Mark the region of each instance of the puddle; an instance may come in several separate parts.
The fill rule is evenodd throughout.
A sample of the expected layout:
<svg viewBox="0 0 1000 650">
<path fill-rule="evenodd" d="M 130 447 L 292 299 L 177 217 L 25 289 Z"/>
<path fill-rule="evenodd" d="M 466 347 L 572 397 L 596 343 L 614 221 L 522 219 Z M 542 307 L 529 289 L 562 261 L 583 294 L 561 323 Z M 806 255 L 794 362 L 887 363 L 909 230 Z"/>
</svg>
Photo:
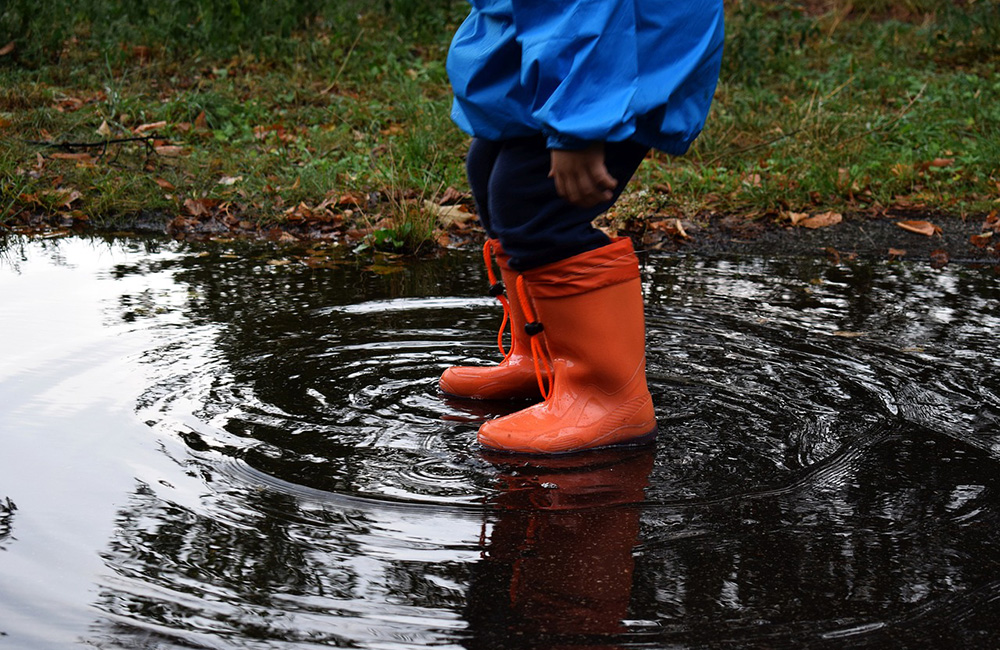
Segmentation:
<svg viewBox="0 0 1000 650">
<path fill-rule="evenodd" d="M 474 250 L 387 270 L 341 261 L 311 268 L 265 247 L 185 244 L 160 240 L 9 240 L 0 253 L 0 401 L 0 646 L 126 648 L 409 648 L 916 647 L 990 647 L 1000 635 L 1000 473 L 999 275 L 993 268 L 799 259 L 649 257 L 644 261 L 649 379 L 661 430 L 656 448 L 530 463 L 486 456 L 473 444 L 479 423 L 516 407 L 444 399 L 435 379 L 447 365 L 495 361 L 496 306 L 481 294 L 486 280 Z"/>
</svg>

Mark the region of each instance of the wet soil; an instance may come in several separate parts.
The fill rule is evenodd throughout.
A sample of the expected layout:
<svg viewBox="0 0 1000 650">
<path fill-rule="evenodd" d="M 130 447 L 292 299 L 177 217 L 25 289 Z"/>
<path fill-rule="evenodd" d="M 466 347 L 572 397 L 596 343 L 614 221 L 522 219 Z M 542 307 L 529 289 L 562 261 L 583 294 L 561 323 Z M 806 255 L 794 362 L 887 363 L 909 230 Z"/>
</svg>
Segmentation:
<svg viewBox="0 0 1000 650">
<path fill-rule="evenodd" d="M 957 215 L 933 210 L 892 211 L 878 217 L 867 214 L 844 214 L 842 223 L 815 229 L 791 225 L 775 216 L 750 217 L 734 214 L 705 214 L 689 219 L 655 216 L 615 225 L 610 218 L 597 223 L 607 231 L 630 236 L 639 250 L 718 255 L 727 254 L 773 257 L 827 257 L 837 261 L 845 259 L 929 261 L 937 267 L 951 262 L 964 263 L 1000 264 L 1000 226 L 996 214 Z M 356 246 L 375 229 L 344 221 L 302 219 L 283 224 L 252 225 L 242 222 L 230 224 L 211 215 L 199 218 L 169 216 L 156 213 L 142 213 L 122 227 L 114 229 L 116 234 L 165 234 L 182 241 L 243 240 L 256 241 L 267 240 L 285 244 L 325 242 Z M 453 222 L 438 231 L 433 241 L 417 252 L 424 254 L 455 248 L 477 247 L 486 235 L 473 219 Z M 68 221 L 59 224 L 38 216 L 6 229 L 23 234 L 95 234 L 96 229 L 85 223 Z M 907 231 L 898 224 L 905 221 L 930 223 L 939 230 L 930 236 Z"/>
<path fill-rule="evenodd" d="M 681 221 L 686 237 L 658 237 L 647 228 L 630 233 L 654 249 L 676 252 L 745 254 L 769 257 L 800 256 L 854 257 L 872 260 L 903 259 L 941 264 L 949 261 L 971 263 L 1000 263 L 999 236 L 989 236 L 975 245 L 973 238 L 992 232 L 987 215 L 963 216 L 921 211 L 892 213 L 881 217 L 846 214 L 841 223 L 828 227 L 813 229 L 782 224 L 773 219 L 748 219 L 733 215 L 712 215 L 701 220 Z M 902 221 L 926 221 L 940 228 L 940 232 L 930 236 L 910 232 L 897 225 Z"/>
</svg>

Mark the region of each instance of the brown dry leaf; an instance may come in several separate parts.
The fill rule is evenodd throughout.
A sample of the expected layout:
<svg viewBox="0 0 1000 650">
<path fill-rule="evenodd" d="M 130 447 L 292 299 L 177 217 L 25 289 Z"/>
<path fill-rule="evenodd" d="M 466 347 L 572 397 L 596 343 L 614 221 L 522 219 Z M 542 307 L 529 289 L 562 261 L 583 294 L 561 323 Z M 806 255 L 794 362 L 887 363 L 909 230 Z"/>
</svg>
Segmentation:
<svg viewBox="0 0 1000 650">
<path fill-rule="evenodd" d="M 154 147 L 156 153 L 164 157 L 180 157 L 186 154 L 183 147 L 174 145 L 162 145 Z"/>
<path fill-rule="evenodd" d="M 92 156 L 88 153 L 68 153 L 58 152 L 50 155 L 51 158 L 62 160 L 69 160 L 81 162 L 92 162 L 93 160 Z"/>
<path fill-rule="evenodd" d="M 159 121 L 157 122 L 143 124 L 133 129 L 133 132 L 138 135 L 141 135 L 149 131 L 152 131 L 163 128 L 167 126 L 167 121 Z"/>
<path fill-rule="evenodd" d="M 154 181 L 158 186 L 167 191 L 172 191 L 176 189 L 174 185 L 168 181 L 162 178 L 153 178 Z"/>
<path fill-rule="evenodd" d="M 207 119 L 205 112 L 201 111 L 195 119 L 194 123 L 194 127 L 199 130 L 208 130 L 208 126 Z"/>
<path fill-rule="evenodd" d="M 903 249 L 893 248 L 888 248 L 888 255 L 892 258 L 898 258 L 903 257 L 907 255 L 907 250 Z"/>
<path fill-rule="evenodd" d="M 911 232 L 929 237 L 942 232 L 941 228 L 927 221 L 918 220 L 897 221 L 897 225 L 903 229 Z"/>
<path fill-rule="evenodd" d="M 78 191 L 74 189 L 58 189 L 54 190 L 45 190 L 38 193 L 45 196 L 50 196 L 54 198 L 56 207 L 68 208 L 74 202 L 82 198 L 82 194 Z"/>
<path fill-rule="evenodd" d="M 442 231 L 437 235 L 436 240 L 437 244 L 442 248 L 447 248 L 451 246 L 452 242 L 451 235 L 447 232 Z"/>
<path fill-rule="evenodd" d="M 970 243 L 977 248 L 985 248 L 990 242 L 994 234 L 991 230 L 983 233 L 970 236 Z"/>
<path fill-rule="evenodd" d="M 0 49 L 0 56 L 5 56 L 11 54 L 15 49 L 15 41 L 11 41 Z"/>
<path fill-rule="evenodd" d="M 140 62 L 147 62 L 150 60 L 152 52 L 148 46 L 141 45 L 131 46 L 132 55 L 140 60 Z"/>
<path fill-rule="evenodd" d="M 809 213 L 799 212 L 790 212 L 786 214 L 792 225 L 795 226 L 801 222 L 809 217 Z"/>
<path fill-rule="evenodd" d="M 954 158 L 936 158 L 929 163 L 931 167 L 940 168 L 947 167 L 951 165 L 955 162 Z"/>
<path fill-rule="evenodd" d="M 431 201 L 424 200 L 424 206 L 430 213 L 435 215 L 442 224 L 447 227 L 459 223 L 463 223 L 474 219 L 475 215 L 471 213 L 463 206 L 441 206 Z"/>
<path fill-rule="evenodd" d="M 309 219 L 314 216 L 314 211 L 305 202 L 301 202 L 297 205 L 284 211 L 288 220 L 300 220 Z"/>
<path fill-rule="evenodd" d="M 470 195 L 466 192 L 462 192 L 451 186 L 449 186 L 438 200 L 439 205 L 448 205 L 460 203 L 468 199 Z"/>
<path fill-rule="evenodd" d="M 934 268 L 942 268 L 948 264 L 950 260 L 950 257 L 947 251 L 942 249 L 938 249 L 930 252 L 931 266 Z"/>
<path fill-rule="evenodd" d="M 213 209 L 219 205 L 220 201 L 217 199 L 189 199 L 184 200 L 184 207 L 191 216 L 198 217 L 209 215 Z"/>
<path fill-rule="evenodd" d="M 832 212 L 825 212 L 803 219 L 800 223 L 804 228 L 815 229 L 832 226 L 841 223 L 843 218 L 840 213 Z"/>
<path fill-rule="evenodd" d="M 112 135 L 111 129 L 106 120 L 103 120 L 101 126 L 96 130 L 97 134 L 103 137 L 108 138 Z"/>
<path fill-rule="evenodd" d="M 365 202 L 365 200 L 356 194 L 351 192 L 347 192 L 339 197 L 336 204 L 341 207 L 348 206 L 362 206 Z"/>
</svg>

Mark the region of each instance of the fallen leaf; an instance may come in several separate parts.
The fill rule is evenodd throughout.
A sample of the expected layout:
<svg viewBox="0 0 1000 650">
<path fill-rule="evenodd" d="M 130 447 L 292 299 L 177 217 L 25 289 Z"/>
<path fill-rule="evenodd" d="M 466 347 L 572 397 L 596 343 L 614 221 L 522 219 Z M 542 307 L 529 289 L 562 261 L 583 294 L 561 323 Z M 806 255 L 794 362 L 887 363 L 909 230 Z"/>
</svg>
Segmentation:
<svg viewBox="0 0 1000 650">
<path fill-rule="evenodd" d="M 929 237 L 942 232 L 941 228 L 927 221 L 918 220 L 898 221 L 897 225 L 903 229 L 914 233 L 924 235 Z"/>
<path fill-rule="evenodd" d="M 302 201 L 298 205 L 287 209 L 284 213 L 287 219 L 291 221 L 310 219 L 314 216 L 314 210 Z"/>
<path fill-rule="evenodd" d="M 167 191 L 172 191 L 176 189 L 174 185 L 168 181 L 164 179 L 160 178 L 154 178 L 154 181 L 158 186 Z"/>
<path fill-rule="evenodd" d="M 152 131 L 163 128 L 167 126 L 167 121 L 159 121 L 157 122 L 143 124 L 133 129 L 133 132 L 138 135 L 141 135 L 149 131 Z"/>
<path fill-rule="evenodd" d="M 147 46 L 140 45 L 136 46 L 131 46 L 132 54 L 142 62 L 148 62 L 151 57 L 151 49 Z"/>
<path fill-rule="evenodd" d="M 907 250 L 894 248 L 888 248 L 888 255 L 892 258 L 898 258 L 903 257 L 907 255 Z"/>
<path fill-rule="evenodd" d="M 76 201 L 82 198 L 82 194 L 78 191 L 73 189 L 58 189 L 54 190 L 44 190 L 38 194 L 53 197 L 55 202 L 54 205 L 57 207 L 68 207 Z"/>
<path fill-rule="evenodd" d="M 5 56 L 10 54 L 14 51 L 15 47 L 15 41 L 11 41 L 0 49 L 0 56 Z"/>
<path fill-rule="evenodd" d="M 950 260 L 948 252 L 942 249 L 938 249 L 930 252 L 931 266 L 934 268 L 942 268 L 948 264 Z"/>
<path fill-rule="evenodd" d="M 82 162 L 91 162 L 93 159 L 89 153 L 69 153 L 57 152 L 50 155 L 50 158 L 62 160 L 70 160 Z"/>
<path fill-rule="evenodd" d="M 239 182 L 243 181 L 243 176 L 238 176 L 234 177 L 228 176 L 223 176 L 218 182 L 219 185 L 231 186 Z"/>
<path fill-rule="evenodd" d="M 970 243 L 977 248 L 985 248 L 990 242 L 994 234 L 991 230 L 983 233 L 970 236 Z"/>
<path fill-rule="evenodd" d="M 184 147 L 173 145 L 162 145 L 154 147 L 156 153 L 164 157 L 179 157 L 185 155 Z"/>
<path fill-rule="evenodd" d="M 209 215 L 213 209 L 219 205 L 220 201 L 217 199 L 189 199 L 184 200 L 184 207 L 191 216 L 198 217 Z"/>
<path fill-rule="evenodd" d="M 365 200 L 354 193 L 348 192 L 340 196 L 337 201 L 337 205 L 341 207 L 351 205 L 361 207 L 365 201 Z"/>
<path fill-rule="evenodd" d="M 468 199 L 470 195 L 466 192 L 461 192 L 450 185 L 444 192 L 437 202 L 441 205 L 450 205 L 460 203 Z"/>
<path fill-rule="evenodd" d="M 933 167 L 940 168 L 947 167 L 953 164 L 956 161 L 952 158 L 936 158 L 930 162 L 930 166 Z"/>
<path fill-rule="evenodd" d="M 805 219 L 801 220 L 800 225 L 806 228 L 815 229 L 832 226 L 841 223 L 842 217 L 841 213 L 831 212 L 826 212 L 811 216 Z"/>
<path fill-rule="evenodd" d="M 804 220 L 809 218 L 809 214 L 804 212 L 788 212 L 787 215 L 792 225 L 795 226 Z"/>
<path fill-rule="evenodd" d="M 440 222 L 446 227 L 458 223 L 463 223 L 475 218 L 475 215 L 471 213 L 463 206 L 441 206 L 431 201 L 424 201 L 424 206 L 430 213 L 435 215 Z"/>
<path fill-rule="evenodd" d="M 106 138 L 111 137 L 112 133 L 111 129 L 106 120 L 104 120 L 96 132 L 99 135 Z"/>
<path fill-rule="evenodd" d="M 208 130 L 208 126 L 207 119 L 205 112 L 201 111 L 194 121 L 194 127 L 199 130 Z"/>
</svg>

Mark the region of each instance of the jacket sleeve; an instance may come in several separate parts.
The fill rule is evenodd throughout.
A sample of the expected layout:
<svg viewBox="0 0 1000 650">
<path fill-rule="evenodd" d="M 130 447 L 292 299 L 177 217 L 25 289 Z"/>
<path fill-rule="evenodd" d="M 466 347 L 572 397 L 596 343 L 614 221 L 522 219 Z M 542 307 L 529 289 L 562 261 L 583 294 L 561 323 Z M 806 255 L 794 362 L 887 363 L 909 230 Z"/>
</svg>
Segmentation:
<svg viewBox="0 0 1000 650">
<path fill-rule="evenodd" d="M 514 27 L 523 52 L 519 79 L 531 99 L 530 112 L 546 136 L 551 149 L 580 149 L 595 141 L 617 141 L 629 138 L 635 131 L 636 116 L 632 113 L 631 102 L 637 90 L 639 60 L 636 16 L 633 0 L 512 0 Z"/>
</svg>

